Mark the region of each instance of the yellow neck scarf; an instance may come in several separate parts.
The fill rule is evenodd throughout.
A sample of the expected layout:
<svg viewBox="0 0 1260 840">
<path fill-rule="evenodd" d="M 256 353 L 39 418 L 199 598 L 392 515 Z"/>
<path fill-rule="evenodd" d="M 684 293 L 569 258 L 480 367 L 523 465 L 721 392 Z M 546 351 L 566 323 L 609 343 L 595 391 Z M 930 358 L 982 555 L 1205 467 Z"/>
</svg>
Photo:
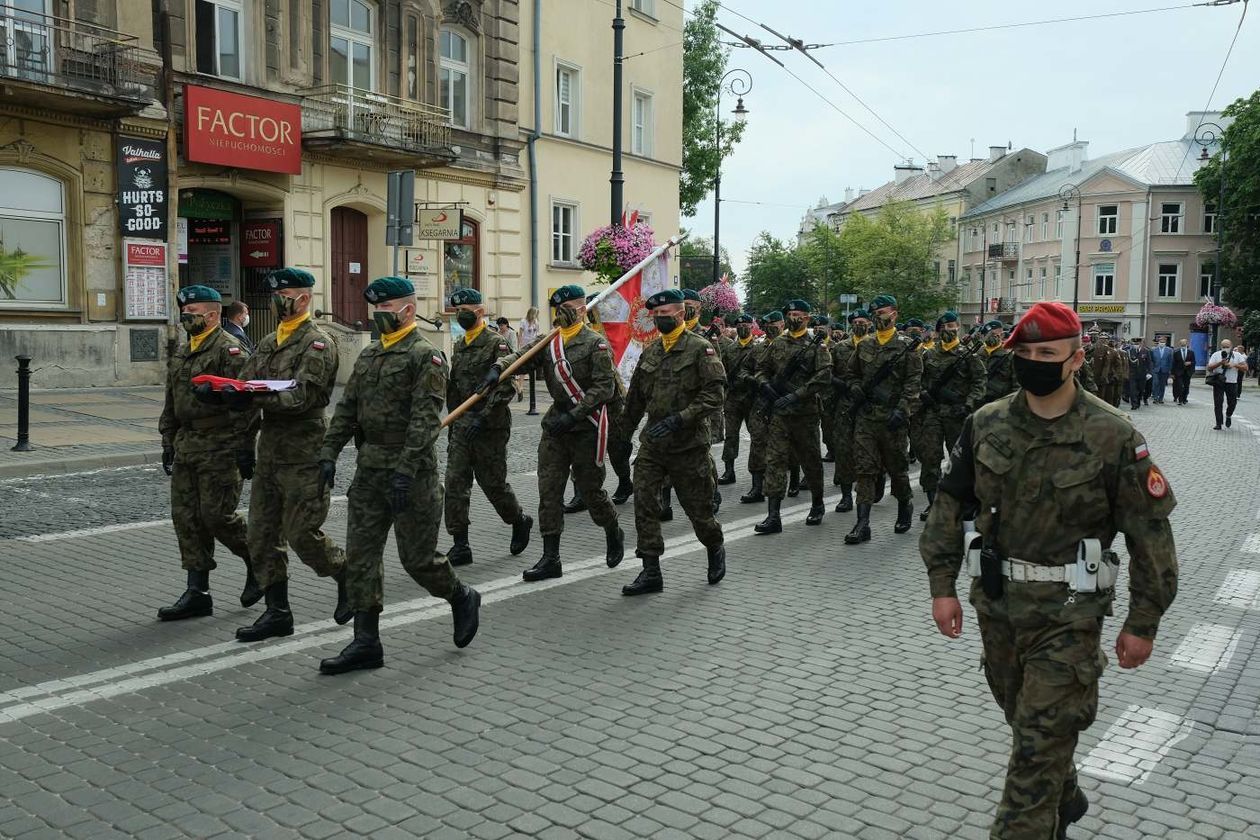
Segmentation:
<svg viewBox="0 0 1260 840">
<path fill-rule="evenodd" d="M 477 339 L 484 330 L 486 326 L 484 320 L 483 321 L 471 329 L 466 331 L 464 335 L 464 342 L 467 346 Z"/>
<path fill-rule="evenodd" d="M 851 338 L 852 345 L 855 347 L 862 340 L 866 337 L 865 335 L 861 336 L 853 335 Z"/>
<path fill-rule="evenodd" d="M 1000 348 L 1002 344 L 997 344 L 992 346 L 985 344 L 984 348 L 987 354 L 991 354 Z"/>
<path fill-rule="evenodd" d="M 949 342 L 941 342 L 940 349 L 944 351 L 951 351 L 959 345 L 960 341 L 957 337 L 953 341 Z"/>
<path fill-rule="evenodd" d="M 744 347 L 748 346 L 755 338 L 750 334 L 747 339 L 743 338 L 738 339 L 739 346 Z"/>
<path fill-rule="evenodd" d="M 677 327 L 669 333 L 661 335 L 662 345 L 665 351 L 669 352 L 687 328 L 685 323 Z"/>
<path fill-rule="evenodd" d="M 295 318 L 285 321 L 281 321 L 278 326 L 276 332 L 276 338 L 277 346 L 283 345 L 288 338 L 303 324 L 310 320 L 310 313 L 307 312 Z"/>
<path fill-rule="evenodd" d="M 687 330 L 694 330 L 697 326 L 699 322 L 699 316 L 695 317 L 697 318 L 687 319 L 684 321 L 684 325 Z"/>
<path fill-rule="evenodd" d="M 189 347 L 191 352 L 197 352 L 203 342 L 217 331 L 220 327 L 209 328 L 197 335 L 193 335 L 189 337 Z"/>
<path fill-rule="evenodd" d="M 806 327 L 802 327 L 799 331 L 789 331 L 788 335 L 793 338 L 800 338 L 806 335 L 807 329 Z"/>
<path fill-rule="evenodd" d="M 413 331 L 417 328 L 417 323 L 413 322 L 392 333 L 381 335 L 382 348 L 388 349 Z"/>
<path fill-rule="evenodd" d="M 892 339 L 896 333 L 896 328 L 895 325 L 885 330 L 876 330 L 875 334 L 879 344 L 882 346 Z"/>
<path fill-rule="evenodd" d="M 562 342 L 566 344 L 582 330 L 583 322 L 580 321 L 568 327 L 559 327 L 559 332 L 562 338 Z"/>
</svg>

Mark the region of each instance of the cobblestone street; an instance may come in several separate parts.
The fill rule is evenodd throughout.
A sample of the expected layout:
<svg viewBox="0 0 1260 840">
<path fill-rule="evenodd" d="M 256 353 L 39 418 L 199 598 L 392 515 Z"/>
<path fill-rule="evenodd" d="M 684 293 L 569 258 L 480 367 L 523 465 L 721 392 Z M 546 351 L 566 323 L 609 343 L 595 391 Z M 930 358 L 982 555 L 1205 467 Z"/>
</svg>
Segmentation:
<svg viewBox="0 0 1260 840">
<path fill-rule="evenodd" d="M 627 600 L 618 591 L 638 570 L 633 555 L 615 571 L 604 567 L 602 535 L 584 513 L 566 517 L 563 578 L 529 586 L 519 576 L 541 551 L 539 535 L 519 559 L 507 555 L 509 533 L 475 489 L 471 540 L 476 562 L 459 572 L 485 595 L 480 635 L 465 651 L 452 647 L 447 605 L 427 597 L 402 573 L 391 541 L 386 558 L 386 611 L 381 621 L 386 668 L 321 678 L 317 661 L 340 650 L 351 634 L 331 622 L 334 588 L 291 559 L 295 635 L 247 647 L 231 640 L 262 608 L 240 609 L 241 564 L 219 547 L 214 617 L 161 625 L 154 611 L 175 598 L 184 584 L 167 509 L 167 480 L 154 465 L 0 480 L 0 826 L 0 837 L 503 838 L 984 838 L 1005 771 L 1009 733 L 984 684 L 974 615 L 968 607 L 961 641 L 936 634 L 915 529 L 893 535 L 894 501 L 876 505 L 870 544 L 843 546 L 853 515 L 831 512 L 840 491 L 828 485 L 828 512 L 820 528 L 803 527 L 808 498 L 787 499 L 783 535 L 753 536 L 765 508 L 737 503 L 748 482 L 741 460 L 739 484 L 723 488 L 729 574 L 718 587 L 704 583 L 704 554 L 679 509 L 666 527 L 665 593 Z M 1248 392 L 1231 431 L 1213 432 L 1208 394 L 1199 387 L 1189 407 L 1151 406 L 1133 414 L 1179 499 L 1173 520 L 1182 572 L 1180 591 L 1146 667 L 1125 673 L 1112 662 L 1103 677 L 1099 720 L 1082 738 L 1077 758 L 1092 809 L 1068 836 L 1260 838 L 1260 534 L 1255 464 L 1260 451 L 1260 398 Z M 510 456 L 511 481 L 527 510 L 536 508 L 536 419 L 517 415 Z M 345 503 L 335 500 L 327 529 L 340 544 L 345 537 Z M 1123 589 L 1104 633 L 1109 649 L 1127 608 Z M 345 454 L 334 493 L 344 493 L 353 469 Z M 633 512 L 619 507 L 632 555 Z"/>
</svg>

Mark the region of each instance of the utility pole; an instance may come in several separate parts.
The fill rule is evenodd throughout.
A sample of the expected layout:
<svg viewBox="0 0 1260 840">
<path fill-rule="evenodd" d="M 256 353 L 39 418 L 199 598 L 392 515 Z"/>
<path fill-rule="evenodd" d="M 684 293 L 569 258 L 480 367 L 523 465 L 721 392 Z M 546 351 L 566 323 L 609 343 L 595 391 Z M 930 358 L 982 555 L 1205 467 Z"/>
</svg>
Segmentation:
<svg viewBox="0 0 1260 840">
<path fill-rule="evenodd" d="M 623 104 L 622 100 L 625 20 L 622 16 L 622 0 L 615 0 L 615 15 L 612 25 L 614 36 L 613 82 L 613 130 L 612 147 L 613 161 L 610 179 L 611 191 L 611 203 L 610 224 L 614 227 L 620 225 L 624 204 L 624 175 L 622 169 L 623 129 L 622 116 Z"/>
</svg>

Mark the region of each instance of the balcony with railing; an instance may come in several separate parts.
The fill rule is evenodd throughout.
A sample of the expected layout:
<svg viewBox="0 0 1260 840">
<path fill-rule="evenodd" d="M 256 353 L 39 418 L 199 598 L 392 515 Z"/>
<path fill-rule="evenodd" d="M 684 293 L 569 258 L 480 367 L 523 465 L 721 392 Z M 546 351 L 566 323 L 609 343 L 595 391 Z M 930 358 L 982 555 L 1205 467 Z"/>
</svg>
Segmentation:
<svg viewBox="0 0 1260 840">
<path fill-rule="evenodd" d="M 155 98 L 156 67 L 142 60 L 142 49 L 136 37 L 81 21 L 28 12 L 0 3 L 0 81 L 6 102 L 104 116 L 114 116 L 138 112 Z"/>
<path fill-rule="evenodd" d="M 451 149 L 451 129 L 448 111 L 441 108 L 342 85 L 332 85 L 303 91 L 302 122 L 303 144 L 306 148 L 357 158 L 364 156 L 422 167 L 447 163 L 456 158 Z"/>
<path fill-rule="evenodd" d="M 988 259 L 991 260 L 1005 262 L 1017 262 L 1019 258 L 1019 244 L 1014 242 L 988 244 Z"/>
</svg>

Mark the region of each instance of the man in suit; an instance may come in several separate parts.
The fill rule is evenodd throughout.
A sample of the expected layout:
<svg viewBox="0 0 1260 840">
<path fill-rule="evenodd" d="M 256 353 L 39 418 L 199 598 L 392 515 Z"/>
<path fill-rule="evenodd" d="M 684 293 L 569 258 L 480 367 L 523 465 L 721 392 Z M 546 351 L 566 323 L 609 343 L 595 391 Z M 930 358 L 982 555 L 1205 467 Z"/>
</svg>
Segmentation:
<svg viewBox="0 0 1260 840">
<path fill-rule="evenodd" d="M 240 342 L 248 353 L 252 353 L 254 347 L 253 343 L 247 336 L 244 329 L 249 323 L 249 313 L 248 306 L 240 300 L 235 300 L 223 307 L 222 328 Z"/>
<path fill-rule="evenodd" d="M 1187 404 L 1188 388 L 1196 366 L 1196 358 L 1194 352 L 1188 346 L 1187 339 L 1179 339 L 1178 347 L 1173 353 L 1171 369 L 1173 382 L 1173 395 L 1175 404 L 1182 405 Z"/>
<path fill-rule="evenodd" d="M 1156 404 L 1163 404 L 1166 385 L 1172 370 L 1172 363 L 1173 351 L 1167 344 L 1166 336 L 1156 336 L 1154 347 L 1150 350 L 1152 375 L 1151 388 L 1152 398 Z"/>
</svg>

